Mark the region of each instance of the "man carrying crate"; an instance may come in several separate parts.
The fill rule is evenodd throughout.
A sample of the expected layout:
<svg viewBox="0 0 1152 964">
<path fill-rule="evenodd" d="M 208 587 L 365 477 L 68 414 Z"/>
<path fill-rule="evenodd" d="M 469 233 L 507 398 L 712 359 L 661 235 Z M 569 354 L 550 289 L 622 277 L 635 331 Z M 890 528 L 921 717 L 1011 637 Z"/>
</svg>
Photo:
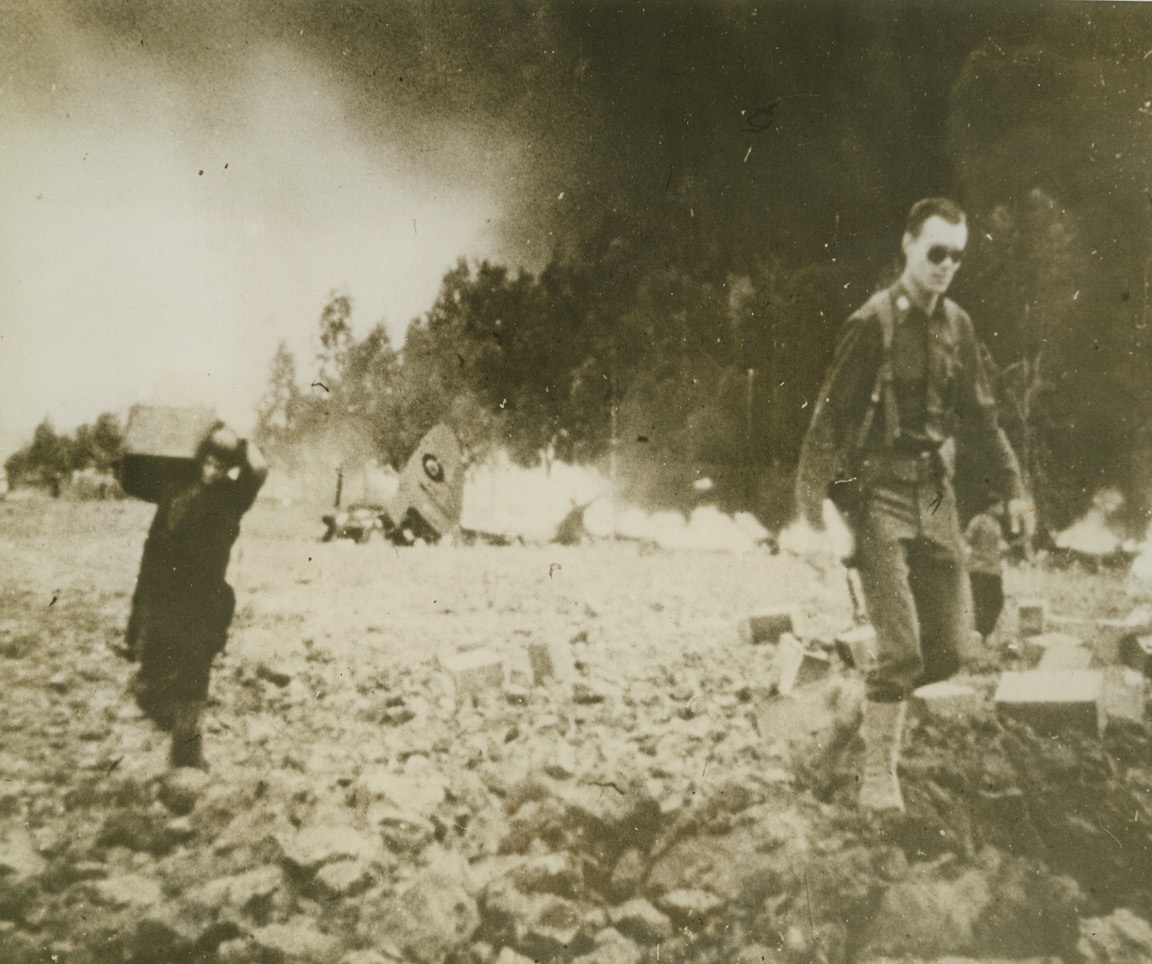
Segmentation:
<svg viewBox="0 0 1152 964">
<path fill-rule="evenodd" d="M 127 631 L 128 651 L 140 664 L 131 689 L 141 709 L 172 736 L 170 762 L 175 767 L 204 767 L 199 720 L 206 700 L 212 660 L 224 647 L 235 606 L 235 594 L 225 578 L 232 547 L 239 533 L 240 519 L 251 506 L 268 472 L 259 450 L 221 422 L 213 420 L 189 459 L 171 454 L 156 454 L 160 446 L 152 444 L 152 452 L 132 451 L 133 425 L 128 430 L 128 451 L 121 466 L 121 480 L 127 492 L 157 502 L 157 509 L 145 543 Z M 145 429 L 147 422 L 188 427 L 179 411 L 136 410 L 136 437 L 162 437 L 164 433 Z"/>
</svg>

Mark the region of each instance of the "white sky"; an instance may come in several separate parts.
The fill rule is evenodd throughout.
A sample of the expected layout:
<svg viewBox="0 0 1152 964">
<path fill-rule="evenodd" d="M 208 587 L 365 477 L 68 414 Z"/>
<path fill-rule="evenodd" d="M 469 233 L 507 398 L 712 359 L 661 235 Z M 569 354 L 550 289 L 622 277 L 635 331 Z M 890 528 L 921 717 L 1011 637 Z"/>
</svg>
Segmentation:
<svg viewBox="0 0 1152 964">
<path fill-rule="evenodd" d="M 283 46 L 252 47 L 243 60 L 244 75 L 218 81 L 184 77 L 141 56 L 125 56 L 91 43 L 72 25 L 57 19 L 50 23 L 50 40 L 67 48 L 55 71 L 0 67 L 0 459 L 29 440 L 34 426 L 47 415 L 61 431 L 140 401 L 210 404 L 244 431 L 250 429 L 277 342 L 287 339 L 305 376 L 311 363 L 317 319 L 333 288 L 351 294 L 358 337 L 384 319 L 397 348 L 410 319 L 430 307 L 444 273 L 458 258 L 494 256 L 495 185 L 485 171 L 500 170 L 499 158 L 483 157 L 464 131 L 437 151 L 435 177 L 405 158 L 403 150 L 358 134 L 342 92 Z"/>
</svg>

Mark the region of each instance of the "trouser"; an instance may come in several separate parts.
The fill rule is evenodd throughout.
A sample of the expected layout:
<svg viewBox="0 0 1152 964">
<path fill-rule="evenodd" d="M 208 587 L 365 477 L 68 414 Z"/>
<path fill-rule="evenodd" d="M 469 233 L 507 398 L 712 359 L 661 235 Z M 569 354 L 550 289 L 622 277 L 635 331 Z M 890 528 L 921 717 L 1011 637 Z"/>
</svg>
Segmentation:
<svg viewBox="0 0 1152 964">
<path fill-rule="evenodd" d="M 884 479 L 867 483 L 857 521 L 857 563 L 868 612 L 877 636 L 877 660 L 866 681 L 867 698 L 881 703 L 902 700 L 919 685 L 945 679 L 957 672 L 971 629 L 971 599 L 953 490 L 948 479 L 939 475 L 919 481 L 892 481 Z"/>
<path fill-rule="evenodd" d="M 174 593 L 145 598 L 138 610 L 137 656 L 140 666 L 132 685 L 132 691 L 140 708 L 164 730 L 174 726 L 174 711 L 185 704 L 203 703 L 207 696 L 211 667 L 214 659 L 226 644 L 228 627 L 235 607 L 235 596 L 226 583 L 174 599 Z"/>
<path fill-rule="evenodd" d="M 1005 600 L 1003 588 L 1003 578 L 999 573 L 971 572 L 970 579 L 975 615 L 975 627 L 982 637 L 987 637 L 993 632 L 1001 614 Z"/>
</svg>

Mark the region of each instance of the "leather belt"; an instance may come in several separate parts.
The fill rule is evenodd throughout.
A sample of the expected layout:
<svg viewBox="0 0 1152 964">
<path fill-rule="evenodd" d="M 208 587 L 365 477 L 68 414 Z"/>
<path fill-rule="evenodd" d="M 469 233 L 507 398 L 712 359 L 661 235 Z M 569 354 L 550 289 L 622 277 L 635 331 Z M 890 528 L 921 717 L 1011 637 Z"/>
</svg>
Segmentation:
<svg viewBox="0 0 1152 964">
<path fill-rule="evenodd" d="M 865 456 L 861 468 L 862 481 L 866 484 L 877 482 L 890 482 L 916 484 L 936 479 L 942 474 L 936 451 L 928 451 L 919 453 L 909 454 L 894 452 L 872 453 Z"/>
</svg>

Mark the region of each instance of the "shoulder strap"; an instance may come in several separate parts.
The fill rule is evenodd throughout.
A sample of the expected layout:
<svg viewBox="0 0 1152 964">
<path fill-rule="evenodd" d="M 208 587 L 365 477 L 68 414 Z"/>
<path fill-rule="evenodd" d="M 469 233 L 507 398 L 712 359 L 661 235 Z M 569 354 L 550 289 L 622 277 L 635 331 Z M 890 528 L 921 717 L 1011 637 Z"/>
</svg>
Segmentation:
<svg viewBox="0 0 1152 964">
<path fill-rule="evenodd" d="M 882 355 L 866 412 L 859 427 L 854 447 L 858 451 L 862 449 L 872 428 L 877 407 L 882 401 L 884 408 L 884 442 L 886 447 L 892 446 L 899 435 L 899 418 L 892 382 L 891 350 L 896 314 L 890 290 L 878 293 L 871 301 L 881 327 L 882 343 Z"/>
</svg>

